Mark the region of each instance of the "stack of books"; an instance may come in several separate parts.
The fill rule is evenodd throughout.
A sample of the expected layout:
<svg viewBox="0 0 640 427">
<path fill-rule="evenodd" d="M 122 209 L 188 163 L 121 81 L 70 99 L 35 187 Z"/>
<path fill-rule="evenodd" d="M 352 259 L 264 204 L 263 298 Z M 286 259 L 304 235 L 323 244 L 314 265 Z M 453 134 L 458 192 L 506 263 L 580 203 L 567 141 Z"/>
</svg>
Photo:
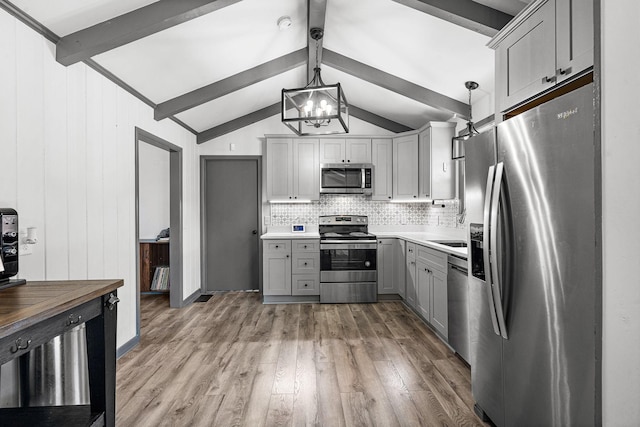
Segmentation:
<svg viewBox="0 0 640 427">
<path fill-rule="evenodd" d="M 169 290 L 169 266 L 158 266 L 155 270 L 150 290 L 155 291 L 165 291 Z"/>
</svg>

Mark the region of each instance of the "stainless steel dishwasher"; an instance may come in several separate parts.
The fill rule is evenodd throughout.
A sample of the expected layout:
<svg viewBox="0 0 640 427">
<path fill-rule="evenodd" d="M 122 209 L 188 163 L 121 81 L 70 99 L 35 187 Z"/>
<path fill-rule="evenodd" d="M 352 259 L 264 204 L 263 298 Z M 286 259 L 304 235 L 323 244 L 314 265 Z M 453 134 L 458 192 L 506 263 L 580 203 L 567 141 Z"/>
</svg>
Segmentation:
<svg viewBox="0 0 640 427">
<path fill-rule="evenodd" d="M 447 291 L 448 309 L 448 340 L 453 349 L 469 364 L 469 340 L 468 307 L 468 286 L 467 261 L 454 255 L 448 255 L 448 262 Z"/>
</svg>

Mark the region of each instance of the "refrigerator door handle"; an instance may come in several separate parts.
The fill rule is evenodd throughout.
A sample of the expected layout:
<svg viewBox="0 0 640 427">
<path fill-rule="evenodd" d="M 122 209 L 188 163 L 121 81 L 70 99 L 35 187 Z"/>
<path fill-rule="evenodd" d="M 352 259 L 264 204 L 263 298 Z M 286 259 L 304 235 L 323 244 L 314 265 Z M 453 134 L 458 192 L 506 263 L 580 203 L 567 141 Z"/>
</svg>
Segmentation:
<svg viewBox="0 0 640 427">
<path fill-rule="evenodd" d="M 492 275 L 490 257 L 490 242 L 489 237 L 490 231 L 491 203 L 494 186 L 495 170 L 495 166 L 489 166 L 485 195 L 484 208 L 484 216 L 483 223 L 487 229 L 483 232 L 483 250 L 485 281 L 489 299 L 489 310 L 495 334 L 501 336 L 497 317 L 492 288 Z"/>
<path fill-rule="evenodd" d="M 498 227 L 498 215 L 500 195 L 504 173 L 504 163 L 500 162 L 496 165 L 495 180 L 493 191 L 491 206 L 490 233 L 490 253 L 491 275 L 492 279 L 491 284 L 493 300 L 498 323 L 501 334 L 504 339 L 508 339 L 506 324 L 504 317 L 504 312 L 502 304 L 501 291 L 501 287 L 499 275 L 497 257 L 498 259 L 497 246 L 498 235 L 497 231 Z"/>
</svg>

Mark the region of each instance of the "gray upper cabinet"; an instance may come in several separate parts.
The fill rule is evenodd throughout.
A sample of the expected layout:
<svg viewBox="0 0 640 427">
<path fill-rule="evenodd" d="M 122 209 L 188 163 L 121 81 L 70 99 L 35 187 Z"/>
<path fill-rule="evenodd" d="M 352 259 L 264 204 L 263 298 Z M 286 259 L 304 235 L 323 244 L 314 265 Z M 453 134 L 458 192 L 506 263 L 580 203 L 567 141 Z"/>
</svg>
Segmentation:
<svg viewBox="0 0 640 427">
<path fill-rule="evenodd" d="M 578 0 L 536 0 L 529 5 L 510 23 L 498 33 L 490 43 L 490 47 L 496 49 L 496 108 L 498 116 L 540 93 L 552 88 L 557 84 L 578 74 L 593 65 L 593 2 Z"/>
<path fill-rule="evenodd" d="M 557 36 L 556 45 L 557 54 L 556 65 L 556 76 L 559 83 L 592 66 L 594 61 L 594 39 L 593 2 L 581 0 L 556 0 L 556 32 Z"/>
<path fill-rule="evenodd" d="M 371 156 L 374 167 L 373 176 L 373 193 L 371 199 L 383 201 L 392 199 L 393 195 L 393 142 L 389 137 L 384 139 L 372 139 L 371 146 Z"/>
<path fill-rule="evenodd" d="M 319 200 L 319 139 L 293 138 L 268 138 L 266 145 L 266 180 L 267 198 L 268 202 L 306 201 Z"/>
<path fill-rule="evenodd" d="M 455 129 L 455 123 L 445 122 L 430 122 L 428 126 L 419 133 L 419 199 L 451 199 L 455 198 L 455 166 L 452 159 L 451 144 L 451 140 L 454 135 Z"/>
<path fill-rule="evenodd" d="M 418 199 L 419 189 L 418 181 L 419 177 L 418 140 L 418 134 L 412 134 L 394 138 L 393 144 L 393 199 L 401 201 L 404 200 L 414 200 Z"/>
<path fill-rule="evenodd" d="M 321 140 L 320 147 L 320 163 L 371 163 L 371 139 L 367 138 L 351 138 L 347 139 L 335 138 L 326 138 Z"/>
<path fill-rule="evenodd" d="M 289 201 L 293 196 L 293 144 L 291 138 L 274 138 L 267 140 L 266 151 L 266 176 L 267 200 L 273 202 Z"/>
<path fill-rule="evenodd" d="M 316 139 L 298 139 L 294 140 L 293 151 L 293 190 L 294 198 L 301 200 L 319 200 L 319 181 L 320 177 L 319 164 L 319 141 Z"/>
</svg>

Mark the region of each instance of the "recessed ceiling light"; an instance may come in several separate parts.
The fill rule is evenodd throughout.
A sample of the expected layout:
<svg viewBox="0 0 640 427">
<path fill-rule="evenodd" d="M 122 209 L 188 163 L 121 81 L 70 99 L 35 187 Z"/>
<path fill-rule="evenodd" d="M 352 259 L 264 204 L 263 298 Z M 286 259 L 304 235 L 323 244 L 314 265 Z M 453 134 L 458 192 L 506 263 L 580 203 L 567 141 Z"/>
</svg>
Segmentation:
<svg viewBox="0 0 640 427">
<path fill-rule="evenodd" d="M 277 24 L 280 30 L 284 30 L 290 28 L 292 24 L 292 19 L 288 16 L 283 16 L 278 19 Z"/>
</svg>

